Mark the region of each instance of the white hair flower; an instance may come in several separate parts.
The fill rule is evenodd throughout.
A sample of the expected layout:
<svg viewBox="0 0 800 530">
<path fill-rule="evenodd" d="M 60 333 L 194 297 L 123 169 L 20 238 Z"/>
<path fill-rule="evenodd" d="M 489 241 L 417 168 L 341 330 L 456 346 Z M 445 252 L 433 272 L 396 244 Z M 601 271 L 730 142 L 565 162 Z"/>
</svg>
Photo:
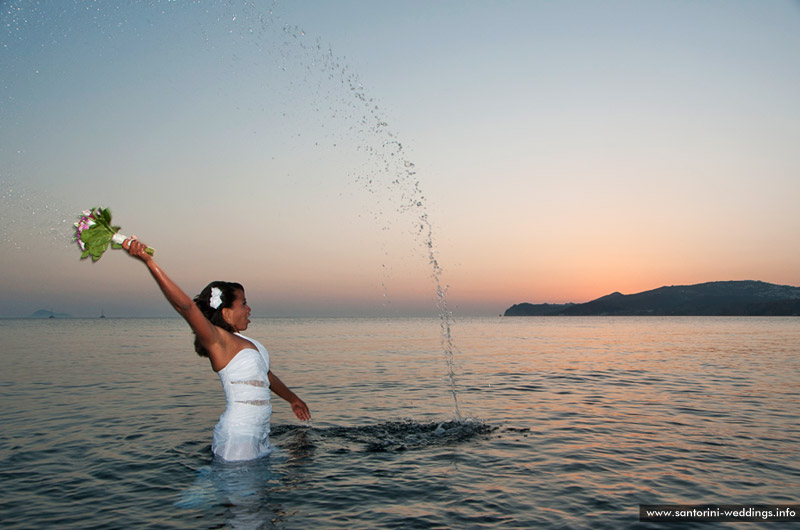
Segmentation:
<svg viewBox="0 0 800 530">
<path fill-rule="evenodd" d="M 209 304 L 213 309 L 217 309 L 222 303 L 222 297 L 221 299 L 222 292 L 219 288 L 213 287 L 211 291 L 211 295 Z"/>
</svg>

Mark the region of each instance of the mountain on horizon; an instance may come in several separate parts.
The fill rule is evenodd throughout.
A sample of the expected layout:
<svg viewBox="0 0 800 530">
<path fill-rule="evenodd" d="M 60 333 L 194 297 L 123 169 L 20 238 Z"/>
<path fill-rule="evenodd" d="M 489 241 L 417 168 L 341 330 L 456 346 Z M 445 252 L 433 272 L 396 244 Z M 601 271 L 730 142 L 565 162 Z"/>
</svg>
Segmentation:
<svg viewBox="0 0 800 530">
<path fill-rule="evenodd" d="M 771 284 L 760 281 L 747 280 L 743 281 L 722 281 L 680 286 L 666 286 L 644 292 L 628 295 L 615 292 L 586 303 L 554 304 L 534 304 L 526 303 L 516 304 L 505 311 L 504 316 L 796 316 L 800 315 L 800 287 Z"/>
<path fill-rule="evenodd" d="M 66 313 L 56 313 L 50 310 L 40 309 L 31 314 L 28 318 L 71 318 L 71 315 Z"/>
</svg>

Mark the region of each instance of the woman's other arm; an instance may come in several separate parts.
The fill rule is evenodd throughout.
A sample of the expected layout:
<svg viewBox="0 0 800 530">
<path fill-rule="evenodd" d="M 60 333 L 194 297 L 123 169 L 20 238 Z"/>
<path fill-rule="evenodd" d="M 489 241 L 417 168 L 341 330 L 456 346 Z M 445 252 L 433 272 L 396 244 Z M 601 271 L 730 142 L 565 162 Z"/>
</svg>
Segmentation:
<svg viewBox="0 0 800 530">
<path fill-rule="evenodd" d="M 271 371 L 269 371 L 268 376 L 270 384 L 270 389 L 277 395 L 286 401 L 289 402 L 296 417 L 303 421 L 307 421 L 311 419 L 310 411 L 305 403 L 295 394 Z"/>
</svg>

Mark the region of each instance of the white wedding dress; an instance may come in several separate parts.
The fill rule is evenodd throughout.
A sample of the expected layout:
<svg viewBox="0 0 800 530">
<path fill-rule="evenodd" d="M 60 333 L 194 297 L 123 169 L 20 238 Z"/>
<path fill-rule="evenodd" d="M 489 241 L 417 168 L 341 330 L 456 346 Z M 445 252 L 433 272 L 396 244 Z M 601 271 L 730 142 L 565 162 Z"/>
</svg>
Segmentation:
<svg viewBox="0 0 800 530">
<path fill-rule="evenodd" d="M 224 368 L 218 372 L 226 397 L 226 408 L 214 430 L 212 448 L 214 455 L 226 461 L 239 461 L 255 459 L 269 454 L 271 450 L 269 438 L 271 409 L 268 373 L 270 366 L 269 354 L 262 344 L 237 333 L 237 335 L 249 341 L 256 348 L 246 348 L 238 352 Z"/>
</svg>

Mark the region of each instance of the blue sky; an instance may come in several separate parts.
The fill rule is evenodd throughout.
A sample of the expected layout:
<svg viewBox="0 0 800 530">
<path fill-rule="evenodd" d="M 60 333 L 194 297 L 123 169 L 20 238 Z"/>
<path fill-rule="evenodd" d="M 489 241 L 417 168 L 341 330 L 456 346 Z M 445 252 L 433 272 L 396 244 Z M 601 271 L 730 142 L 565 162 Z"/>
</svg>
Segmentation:
<svg viewBox="0 0 800 530">
<path fill-rule="evenodd" d="M 515 302 L 586 301 L 613 291 L 636 292 L 665 285 L 748 278 L 800 286 L 800 218 L 795 212 L 800 190 L 800 61 L 800 5 L 796 2 L 705 1 L 333 2 L 75 2 L 2 2 L 0 142 L 0 178 L 3 194 L 0 316 L 24 315 L 43 307 L 77 314 L 158 315 L 170 313 L 143 267 L 116 251 L 95 264 L 80 262 L 68 236 L 73 214 L 94 204 L 112 207 L 116 222 L 156 247 L 160 264 L 191 294 L 215 278 L 244 282 L 256 315 L 432 314 L 435 296 L 425 238 L 417 233 L 421 215 L 433 224 L 433 246 L 455 313 L 496 315 Z"/>
</svg>

